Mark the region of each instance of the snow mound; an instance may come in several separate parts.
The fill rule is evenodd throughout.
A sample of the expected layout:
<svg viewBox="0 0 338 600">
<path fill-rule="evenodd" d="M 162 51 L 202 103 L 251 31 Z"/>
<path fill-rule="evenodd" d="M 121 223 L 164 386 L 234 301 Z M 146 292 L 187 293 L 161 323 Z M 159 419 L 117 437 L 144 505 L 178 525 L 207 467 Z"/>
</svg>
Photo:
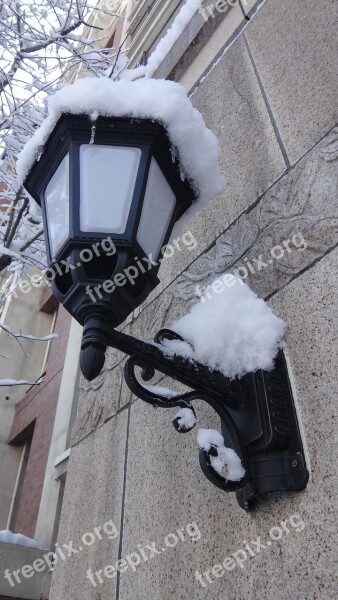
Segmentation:
<svg viewBox="0 0 338 600">
<path fill-rule="evenodd" d="M 21 534 L 17 534 L 12 532 L 8 530 L 0 531 L 0 543 L 8 543 L 32 548 L 43 549 L 38 543 L 38 542 Z"/>
<path fill-rule="evenodd" d="M 194 413 L 192 409 L 191 409 L 187 407 L 179 410 L 174 419 L 175 420 L 177 419 L 178 426 L 178 430 L 185 429 L 189 430 L 193 428 L 195 426 L 196 422 L 196 418 Z"/>
<path fill-rule="evenodd" d="M 180 395 L 178 392 L 175 392 L 166 387 L 156 386 L 152 386 L 144 385 L 143 387 L 149 391 L 150 392 L 156 395 L 157 394 L 160 396 L 170 398 Z"/>
<path fill-rule="evenodd" d="M 106 77 L 81 79 L 70 85 L 66 85 L 48 99 L 48 115 L 34 135 L 26 144 L 18 158 L 17 171 L 20 182 L 23 182 L 62 113 L 85 114 L 94 119 L 99 116 L 132 117 L 150 119 L 163 123 L 173 146 L 177 151 L 182 168 L 193 186 L 199 201 L 203 204 L 223 189 L 224 181 L 219 165 L 219 146 L 216 137 L 206 126 L 201 114 L 192 105 L 183 86 L 173 81 L 146 79 L 134 81 L 113 81 Z"/>
<path fill-rule="evenodd" d="M 271 308 L 237 277 L 233 276 L 232 285 L 225 286 L 223 290 L 217 293 L 211 288 L 191 309 L 189 313 L 173 323 L 170 328 L 184 338 L 193 348 L 186 343 L 175 340 L 164 340 L 161 345 L 169 353 L 183 356 L 189 359 L 193 359 L 206 365 L 213 370 L 219 370 L 227 377 L 232 379 L 257 370 L 271 370 L 274 366 L 274 359 L 280 347 L 286 328 L 285 323 L 272 312 Z"/>
<path fill-rule="evenodd" d="M 159 42 L 154 51 L 149 57 L 147 65 L 138 67 L 133 69 L 127 69 L 121 72 L 121 78 L 132 79 L 143 76 L 150 77 L 154 74 L 171 50 L 178 39 L 190 22 L 196 12 L 203 5 L 203 0 L 187 0 L 177 15 L 173 23 L 163 38 Z"/>
<path fill-rule="evenodd" d="M 240 458 L 234 450 L 230 448 L 226 448 L 224 444 L 224 439 L 220 433 L 216 430 L 210 429 L 199 429 L 197 436 L 197 440 L 200 448 L 208 452 L 212 446 L 217 446 L 218 456 L 210 456 L 210 462 L 215 471 L 228 480 L 237 482 L 242 480 L 245 474 Z"/>
</svg>

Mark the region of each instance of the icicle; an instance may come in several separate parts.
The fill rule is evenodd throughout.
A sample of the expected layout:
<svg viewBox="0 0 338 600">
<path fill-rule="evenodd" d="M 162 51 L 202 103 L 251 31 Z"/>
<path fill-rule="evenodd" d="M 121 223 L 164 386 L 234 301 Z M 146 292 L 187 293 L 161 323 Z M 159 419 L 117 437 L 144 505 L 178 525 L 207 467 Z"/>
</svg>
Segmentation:
<svg viewBox="0 0 338 600">
<path fill-rule="evenodd" d="M 185 181 L 186 179 L 186 173 L 182 165 L 180 164 L 179 163 L 179 167 L 180 177 L 181 181 Z"/>
<path fill-rule="evenodd" d="M 96 125 L 94 123 L 91 128 L 91 136 L 89 144 L 94 144 L 95 138 L 96 129 Z"/>
<path fill-rule="evenodd" d="M 38 146 L 36 154 L 36 161 L 40 161 L 42 154 L 43 150 L 43 146 L 41 145 L 39 146 Z"/>
<path fill-rule="evenodd" d="M 90 115 L 90 118 L 92 122 L 94 122 L 98 119 L 99 115 L 99 111 L 97 110 L 93 111 Z"/>
<path fill-rule="evenodd" d="M 177 157 L 177 153 L 176 149 L 172 146 L 171 145 L 170 150 L 171 158 L 173 163 L 175 163 Z"/>
</svg>

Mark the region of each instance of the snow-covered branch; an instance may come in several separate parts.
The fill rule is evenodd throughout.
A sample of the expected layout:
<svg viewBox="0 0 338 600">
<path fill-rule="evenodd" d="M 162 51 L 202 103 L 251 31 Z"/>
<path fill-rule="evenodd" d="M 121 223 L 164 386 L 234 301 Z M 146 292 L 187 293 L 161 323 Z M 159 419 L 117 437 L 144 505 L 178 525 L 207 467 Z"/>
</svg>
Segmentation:
<svg viewBox="0 0 338 600">
<path fill-rule="evenodd" d="M 43 382 L 43 378 L 40 378 L 38 381 L 34 382 L 30 382 L 26 380 L 22 380 L 4 379 L 0 380 L 0 387 L 3 386 L 10 386 L 8 387 L 14 386 L 27 385 L 34 386 L 39 385 Z"/>
<path fill-rule="evenodd" d="M 109 17 L 120 17 L 117 13 L 110 11 L 106 4 L 103 8 L 88 0 L 40 0 L 34 4 L 29 0 L 1 0 L 0 5 L 0 140 L 0 251 L 0 272 L 18 262 L 22 254 L 32 262 L 43 261 L 44 246 L 41 237 L 41 217 L 35 203 L 17 183 L 16 172 L 16 158 L 26 141 L 31 137 L 46 115 L 46 98 L 72 73 L 84 70 L 95 76 L 101 76 L 113 62 L 115 51 L 97 48 L 105 44 L 102 28 L 97 25 L 94 17 L 99 10 Z"/>
<path fill-rule="evenodd" d="M 20 331 L 19 333 L 15 332 L 12 331 L 11 328 L 6 325 L 2 323 L 0 323 L 0 329 L 4 330 L 8 335 L 13 337 L 17 339 L 21 338 L 24 339 L 31 341 L 48 341 L 59 338 L 58 337 L 58 335 L 54 333 L 42 337 L 30 335 L 31 334 L 26 334 Z"/>
</svg>

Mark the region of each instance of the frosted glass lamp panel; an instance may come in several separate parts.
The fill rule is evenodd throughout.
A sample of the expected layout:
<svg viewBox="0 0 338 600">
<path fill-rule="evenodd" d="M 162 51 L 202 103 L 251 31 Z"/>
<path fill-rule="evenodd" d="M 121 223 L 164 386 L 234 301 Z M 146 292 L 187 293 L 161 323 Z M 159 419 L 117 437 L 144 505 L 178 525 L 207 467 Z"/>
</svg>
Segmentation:
<svg viewBox="0 0 338 600">
<path fill-rule="evenodd" d="M 69 236 L 69 154 L 67 153 L 63 159 L 47 185 L 44 196 L 48 225 L 48 231 L 51 251 L 53 258 L 57 252 Z"/>
<path fill-rule="evenodd" d="M 137 235 L 137 240 L 148 257 L 151 253 L 154 259 L 157 257 L 162 246 L 176 203 L 176 197 L 161 170 L 156 160 L 152 158 L 142 212 Z"/>
<path fill-rule="evenodd" d="M 118 146 L 113 146 L 89 144 L 82 144 L 80 148 L 80 229 L 84 232 L 98 232 L 116 234 L 124 233 L 127 223 L 135 186 L 141 155 L 141 149 Z"/>
</svg>

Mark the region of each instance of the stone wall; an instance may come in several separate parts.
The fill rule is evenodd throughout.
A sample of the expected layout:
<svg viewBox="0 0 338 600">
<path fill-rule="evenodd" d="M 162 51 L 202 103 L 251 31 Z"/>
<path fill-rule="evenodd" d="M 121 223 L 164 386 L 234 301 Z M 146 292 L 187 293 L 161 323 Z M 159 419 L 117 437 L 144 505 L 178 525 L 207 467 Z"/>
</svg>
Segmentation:
<svg viewBox="0 0 338 600">
<path fill-rule="evenodd" d="M 253 600 L 294 598 L 298 600 L 325 600 L 336 597 L 335 532 L 336 484 L 334 480 L 336 448 L 334 421 L 337 413 L 334 351 L 337 340 L 335 313 L 337 218 L 338 128 L 336 59 L 337 3 L 329 0 L 267 0 L 250 22 L 243 19 L 241 32 L 225 43 L 225 49 L 214 66 L 212 54 L 208 70 L 194 86 L 192 100 L 220 141 L 222 152 L 222 166 L 227 179 L 226 189 L 186 225 L 197 241 L 196 249 L 184 248 L 160 267 L 160 285 L 124 327 L 126 332 L 150 340 L 161 327 L 167 327 L 196 301 L 196 290 L 226 271 L 240 268 L 249 285 L 287 322 L 286 351 L 306 442 L 311 476 L 307 490 L 296 494 L 274 494 L 262 500 L 254 511 L 247 513 L 240 509 L 234 496 L 218 490 L 205 479 L 199 467 L 195 430 L 184 436 L 177 434 L 170 424 L 176 410 L 157 411 L 133 397 L 123 380 L 123 355 L 116 351 L 109 352 L 103 373 L 91 385 L 81 381 L 81 394 L 68 475 L 59 536 L 60 543 L 72 542 L 78 553 L 59 563 L 53 578 L 51 600 L 67 597 L 77 600 L 210 599 Z M 95 587 L 86 576 L 88 568 L 95 572 L 144 548 L 154 541 L 159 552 L 133 569 L 120 562 L 121 573 L 94 579 Z M 112 540 L 105 533 L 88 547 L 84 547 L 82 534 L 92 532 L 112 519 L 120 534 Z M 197 401 L 198 426 L 218 426 L 216 417 Z M 193 523 L 201 535 L 188 535 L 186 526 Z M 229 569 L 213 568 L 230 556 Z M 279 540 L 273 537 L 274 526 L 283 530 Z M 174 533 L 179 541 L 171 549 L 168 542 Z M 255 11 L 255 3 L 250 1 L 249 16 Z M 250 543 L 259 539 L 264 548 Z M 196 572 L 208 574 L 197 580 Z M 173 386 L 165 377 L 162 385 Z M 254 274 L 247 266 L 256 266 Z"/>
<path fill-rule="evenodd" d="M 46 552 L 40 549 L 9 543 L 4 543 L 0 542 L 0 558 L 1 572 L 0 585 L 0 600 L 47 600 L 51 577 L 51 569 L 44 559 Z M 47 560 L 51 558 L 51 556 L 47 556 Z"/>
</svg>

